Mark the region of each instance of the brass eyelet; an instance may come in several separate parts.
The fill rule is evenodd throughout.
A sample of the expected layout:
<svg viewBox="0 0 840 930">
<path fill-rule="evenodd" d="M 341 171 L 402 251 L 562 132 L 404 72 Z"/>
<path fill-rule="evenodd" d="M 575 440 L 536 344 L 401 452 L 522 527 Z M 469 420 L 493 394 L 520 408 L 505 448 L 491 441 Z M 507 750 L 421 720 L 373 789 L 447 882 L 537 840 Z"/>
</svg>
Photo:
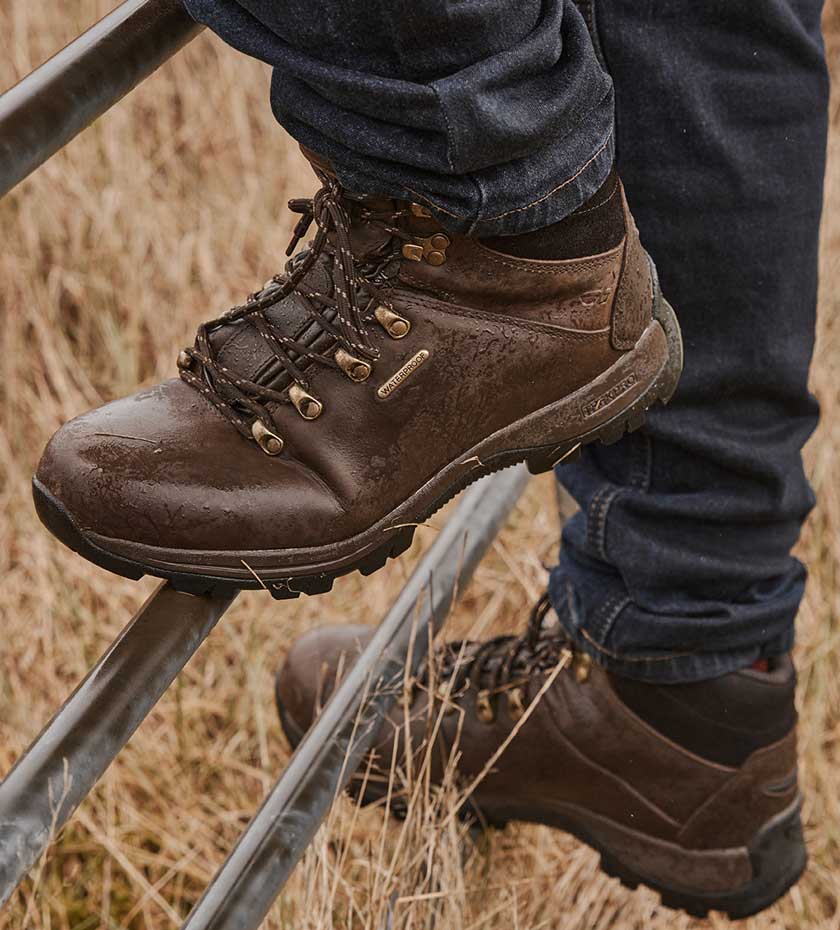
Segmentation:
<svg viewBox="0 0 840 930">
<path fill-rule="evenodd" d="M 372 371 L 372 367 L 368 362 L 354 356 L 340 347 L 335 354 L 336 361 L 340 367 L 351 380 L 355 382 L 363 382 L 369 377 Z"/>
<path fill-rule="evenodd" d="M 576 681 L 581 684 L 586 682 L 589 678 L 591 673 L 592 660 L 590 654 L 579 652 L 575 654 L 573 662 L 573 669 Z"/>
<path fill-rule="evenodd" d="M 486 724 L 492 724 L 495 720 L 495 713 L 493 709 L 488 690 L 483 690 L 478 692 L 475 703 L 476 713 L 480 721 Z"/>
<path fill-rule="evenodd" d="M 374 311 L 375 318 L 391 337 L 395 339 L 400 339 L 405 337 L 409 332 L 411 328 L 410 321 L 398 314 L 388 307 L 379 304 Z"/>
<path fill-rule="evenodd" d="M 284 440 L 270 430 L 259 420 L 255 420 L 251 427 L 251 432 L 253 437 L 263 451 L 270 456 L 275 456 L 281 453 L 284 447 Z"/>
<path fill-rule="evenodd" d="M 420 262 L 424 260 L 432 266 L 440 266 L 446 262 L 446 250 L 451 244 L 450 238 L 441 232 L 428 237 L 417 238 L 413 241 L 404 243 L 401 250 L 404 258 L 411 261 Z"/>
<path fill-rule="evenodd" d="M 525 714 L 524 695 L 521 688 L 514 688 L 507 692 L 508 705 L 508 709 L 510 716 L 513 720 L 518 720 Z"/>
<path fill-rule="evenodd" d="M 289 397 L 300 415 L 307 420 L 315 420 L 323 411 L 323 403 L 307 392 L 297 384 L 293 384 L 289 390 Z"/>
<path fill-rule="evenodd" d="M 409 206 L 410 211 L 413 216 L 420 218 L 432 218 L 432 213 L 428 208 L 421 204 L 412 201 Z"/>
</svg>

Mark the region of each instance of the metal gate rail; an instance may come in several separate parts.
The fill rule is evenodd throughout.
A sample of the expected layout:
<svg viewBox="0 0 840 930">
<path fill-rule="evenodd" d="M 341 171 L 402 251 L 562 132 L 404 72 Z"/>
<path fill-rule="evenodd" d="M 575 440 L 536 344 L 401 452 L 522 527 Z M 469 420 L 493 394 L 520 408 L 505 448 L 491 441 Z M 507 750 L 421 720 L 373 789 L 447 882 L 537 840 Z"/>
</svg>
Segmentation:
<svg viewBox="0 0 840 930">
<path fill-rule="evenodd" d="M 424 660 L 431 637 L 443 625 L 456 593 L 464 588 L 524 489 L 529 476 L 523 465 L 484 479 L 463 494 L 451 518 L 422 559 L 367 646 L 296 751 L 289 764 L 184 925 L 182 930 L 256 930 L 325 817 L 338 792 L 351 779 L 376 736 L 377 725 L 401 691 L 405 674 L 413 674 Z"/>
<path fill-rule="evenodd" d="M 135 87 L 203 29 L 186 12 L 179 0 L 127 0 L 49 60 L 0 96 L 0 198 Z"/>
<path fill-rule="evenodd" d="M 376 723 L 390 708 L 405 674 L 412 674 L 425 657 L 431 636 L 441 627 L 458 591 L 463 589 L 527 484 L 529 474 L 523 465 L 480 480 L 462 495 L 451 517 L 419 563 L 370 642 L 293 755 L 290 762 L 184 926 L 184 930 L 255 930 L 326 816 L 338 792 L 350 780 L 375 737 Z M 0 784 L 0 906 L 8 898 L 222 616 L 234 598 L 198 597 L 177 592 L 165 583 L 149 599 Z"/>
<path fill-rule="evenodd" d="M 522 465 L 484 479 L 464 493 L 448 522 L 427 551 L 358 660 L 303 741 L 184 926 L 184 930 L 255 930 L 326 816 L 336 796 L 352 776 L 375 738 L 376 723 L 391 705 L 406 673 L 411 675 L 425 657 L 431 635 L 440 628 L 458 591 L 465 585 L 526 486 L 529 474 Z M 151 596 L 0 784 L 0 907 L 6 901 L 236 597 L 215 598 L 184 595 L 165 583 Z M 11 189 L 201 31 L 177 0 L 129 0 L 0 97 L 0 197 Z"/>
<path fill-rule="evenodd" d="M 0 901 L 2 905 L 157 702 L 233 600 L 189 596 L 175 591 L 165 583 L 150 597 L 0 784 Z"/>
</svg>

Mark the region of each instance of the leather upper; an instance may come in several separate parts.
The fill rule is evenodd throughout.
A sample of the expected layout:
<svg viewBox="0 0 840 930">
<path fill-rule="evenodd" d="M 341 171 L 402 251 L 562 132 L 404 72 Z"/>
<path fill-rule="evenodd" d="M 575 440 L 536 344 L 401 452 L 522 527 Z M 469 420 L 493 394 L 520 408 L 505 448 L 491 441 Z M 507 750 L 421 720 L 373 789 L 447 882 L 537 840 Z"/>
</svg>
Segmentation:
<svg viewBox="0 0 840 930">
<path fill-rule="evenodd" d="M 247 434 L 248 414 L 242 413 L 244 435 L 229 424 L 203 379 L 196 377 L 197 388 L 173 379 L 78 417 L 57 431 L 44 453 L 36 477 L 82 529 L 101 537 L 152 546 L 209 551 L 285 550 L 337 542 L 369 528 L 433 476 L 488 435 L 580 388 L 610 367 L 623 353 L 613 345 L 616 326 L 628 345 L 650 320 L 650 270 L 623 277 L 627 249 L 641 250 L 628 212 L 628 235 L 619 246 L 598 255 L 552 262 L 511 258 L 464 237 L 452 236 L 440 266 L 395 255 L 384 285 L 389 306 L 411 323 L 408 336 L 393 339 L 374 316 L 376 300 L 367 307 L 365 324 L 378 355 L 368 380 L 354 384 L 341 369 L 302 364 L 310 380 L 309 390 L 324 406 L 318 419 L 306 421 L 288 401 L 265 404 L 285 445 L 281 455 L 267 456 Z M 239 377 L 286 391 L 291 381 L 278 367 L 267 339 L 242 321 L 213 329 L 210 339 L 218 364 Z M 317 329 L 302 299 L 293 293 L 267 310 L 266 317 L 281 331 L 330 353 L 336 341 Z M 386 247 L 391 234 L 363 218 L 371 202 L 349 205 L 352 247 L 361 253 Z M 409 242 L 442 232 L 430 218 L 411 216 L 400 222 Z M 325 258 L 306 275 L 306 287 L 324 290 L 331 286 Z M 616 300 L 633 308 L 618 325 L 614 320 Z M 376 392 L 396 375 L 397 387 L 384 399 Z"/>
<path fill-rule="evenodd" d="M 797 792 L 795 732 L 792 726 L 784 737 L 751 753 L 741 766 L 726 766 L 702 757 L 657 731 L 622 702 L 604 669 L 594 665 L 585 681 L 580 681 L 571 668 L 561 671 L 523 726 L 477 788 L 472 803 L 489 818 L 521 810 L 560 810 L 573 806 L 654 837 L 693 849 L 722 848 L 746 844 L 765 821 L 791 804 Z M 483 771 L 488 761 L 517 724 L 506 699 L 500 696 L 494 722 L 483 722 L 476 711 L 477 688 L 472 687 L 454 701 L 461 710 L 442 714 L 443 703 L 430 716 L 427 689 L 417 689 L 411 709 L 412 745 L 418 753 L 424 751 L 424 735 L 430 719 L 439 726 L 431 778 L 439 780 L 450 751 L 457 750 L 459 778 L 466 784 Z M 322 628 L 306 634 L 294 644 L 277 679 L 278 700 L 288 718 L 303 732 L 334 688 L 337 667 L 346 670 L 369 640 L 371 630 L 360 626 Z M 386 767 L 394 756 L 394 740 L 403 740 L 404 710 L 397 705 L 382 722 L 375 752 Z M 534 675 L 527 686 L 526 705 L 535 698 L 546 676 Z M 364 800 L 374 801 L 384 789 L 375 779 Z M 730 694 L 737 695 L 740 672 L 730 676 Z M 731 714 L 738 716 L 737 700 L 732 701 Z"/>
</svg>

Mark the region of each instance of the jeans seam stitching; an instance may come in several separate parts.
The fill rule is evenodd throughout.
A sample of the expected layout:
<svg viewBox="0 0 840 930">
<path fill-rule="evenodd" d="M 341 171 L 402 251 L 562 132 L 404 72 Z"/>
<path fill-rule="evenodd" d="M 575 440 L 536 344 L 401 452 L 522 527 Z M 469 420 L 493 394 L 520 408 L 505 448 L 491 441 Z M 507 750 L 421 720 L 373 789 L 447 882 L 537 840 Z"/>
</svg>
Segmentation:
<svg viewBox="0 0 840 930">
<path fill-rule="evenodd" d="M 450 210 L 437 204 L 435 200 L 427 194 L 419 192 L 409 187 L 404 189 L 414 197 L 427 203 L 434 209 L 439 212 L 456 219 L 466 219 L 464 214 L 457 213 Z M 447 159 L 450 157 L 447 154 Z"/>
<path fill-rule="evenodd" d="M 609 597 L 597 612 L 591 625 L 591 636 L 597 641 L 603 643 L 607 637 L 617 616 L 630 601 L 625 593 L 618 593 Z"/>
<path fill-rule="evenodd" d="M 651 437 L 644 433 L 639 437 L 643 440 L 644 454 L 644 478 L 640 489 L 647 493 L 650 489 L 652 478 L 652 444 Z"/>
<path fill-rule="evenodd" d="M 582 629 L 581 625 L 577 622 L 579 618 L 574 603 L 574 589 L 569 579 L 566 579 L 565 588 L 566 611 L 572 626 L 577 629 Z"/>
<path fill-rule="evenodd" d="M 650 437 L 643 433 L 637 433 L 632 437 L 630 485 L 634 490 L 647 493 L 650 489 L 652 468 L 652 448 Z"/>
<path fill-rule="evenodd" d="M 439 89 L 434 83 L 430 86 L 437 100 L 446 128 L 447 140 L 446 153 L 447 163 L 450 171 L 453 175 L 459 173 L 456 168 L 458 157 L 457 137 L 449 117 L 445 100 Z M 476 190 L 478 202 L 477 207 L 467 234 L 471 236 L 480 221 L 481 212 L 486 198 L 485 193 L 481 185 L 472 174 L 465 175 Z M 454 213 L 436 205 L 432 199 L 426 196 L 425 200 L 434 206 L 436 210 L 457 219 L 468 220 L 466 216 Z M 418 196 L 417 192 L 411 191 L 414 196 Z"/>
<path fill-rule="evenodd" d="M 582 626 L 577 629 L 581 635 L 593 649 L 616 662 L 629 663 L 658 662 L 672 661 L 675 659 L 693 657 L 697 655 L 697 650 L 670 653 L 659 655 L 631 656 L 623 656 L 608 649 L 595 640 Z M 626 603 L 622 606 L 622 610 L 632 603 L 631 599 L 627 598 Z"/>
<path fill-rule="evenodd" d="M 456 139 L 448 115 L 446 106 L 444 100 L 437 87 L 433 83 L 430 86 L 437 99 L 446 128 L 447 134 L 446 156 L 449 169 L 454 174 L 458 173 L 455 168 L 456 154 Z"/>
<path fill-rule="evenodd" d="M 605 73 L 609 74 L 610 71 L 608 67 L 598 24 L 598 20 L 596 9 L 597 0 L 581 0 L 579 6 L 587 26 L 597 60 Z"/>
<path fill-rule="evenodd" d="M 573 216 L 578 217 L 597 211 L 602 208 L 612 201 L 613 198 L 615 197 L 619 190 L 619 181 L 617 176 L 611 192 L 608 197 L 595 206 L 589 208 L 575 210 Z"/>
<path fill-rule="evenodd" d="M 613 136 L 612 128 L 603 143 L 590 158 L 572 175 L 556 186 L 550 191 L 525 206 L 515 208 L 499 214 L 484 218 L 483 222 L 490 222 L 504 218 L 511 215 L 529 210 L 554 196 L 583 173 L 595 162 L 608 146 Z"/>
<path fill-rule="evenodd" d="M 554 196 L 583 173 L 603 152 L 607 148 L 613 137 L 613 130 L 611 129 L 605 140 L 588 161 L 571 176 L 562 182 L 550 191 L 528 204 L 502 213 L 474 221 L 473 229 L 478 222 L 484 223 L 491 222 L 522 212 L 529 210 Z M 427 194 L 419 192 L 407 186 L 405 190 L 418 199 L 427 203 L 439 212 L 456 219 L 468 219 L 464 214 L 457 213 L 439 205 L 435 200 Z M 454 171 L 448 145 L 447 150 L 447 159 L 450 169 Z M 442 107 L 442 112 L 446 120 L 446 112 Z M 476 183 L 475 177 L 471 177 L 472 182 Z M 479 186 L 479 194 L 481 190 Z"/>
<path fill-rule="evenodd" d="M 475 216 L 473 221 L 469 229 L 466 234 L 468 236 L 475 235 L 481 220 L 482 213 L 486 199 L 486 193 L 484 188 L 479 179 L 474 175 L 469 175 L 470 179 L 476 190 L 478 195 L 478 203 L 476 207 Z"/>
<path fill-rule="evenodd" d="M 599 491 L 590 508 L 589 518 L 593 525 L 591 540 L 597 553 L 604 562 L 608 562 L 606 547 L 606 525 L 609 512 L 614 501 L 625 489 L 613 486 Z"/>
<path fill-rule="evenodd" d="M 593 551 L 599 552 L 596 536 L 595 527 L 598 523 L 597 515 L 599 514 L 603 499 L 607 493 L 611 490 L 609 486 L 603 486 L 596 492 L 591 501 L 587 510 L 587 547 Z"/>
<path fill-rule="evenodd" d="M 617 618 L 631 601 L 628 595 L 616 594 L 607 600 L 598 613 L 597 621 L 593 626 L 592 636 L 597 638 L 598 642 L 603 643 L 607 638 Z"/>
</svg>

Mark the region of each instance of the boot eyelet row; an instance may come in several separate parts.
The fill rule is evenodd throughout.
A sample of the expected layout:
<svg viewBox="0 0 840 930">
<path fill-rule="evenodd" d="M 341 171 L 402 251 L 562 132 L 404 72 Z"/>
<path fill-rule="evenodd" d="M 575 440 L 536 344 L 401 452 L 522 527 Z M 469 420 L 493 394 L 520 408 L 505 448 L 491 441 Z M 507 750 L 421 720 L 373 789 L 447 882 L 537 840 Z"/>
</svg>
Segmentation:
<svg viewBox="0 0 840 930">
<path fill-rule="evenodd" d="M 432 236 L 420 238 L 404 244 L 401 251 L 404 258 L 410 261 L 419 262 L 425 261 L 432 266 L 440 266 L 446 262 L 446 250 L 451 244 L 450 238 L 441 232 Z"/>
<path fill-rule="evenodd" d="M 289 389 L 289 398 L 301 417 L 306 420 L 314 420 L 320 416 L 324 408 L 323 403 L 295 382 Z M 411 324 L 409 320 L 384 305 L 379 305 L 374 312 L 375 318 L 392 339 L 402 339 L 410 332 Z M 370 363 L 351 354 L 341 347 L 335 351 L 335 360 L 350 380 L 358 383 L 366 381 L 372 372 L 372 367 Z M 266 454 L 276 455 L 283 451 L 284 441 L 264 425 L 261 420 L 256 420 L 252 426 L 252 435 Z M 193 360 L 185 349 L 179 356 L 178 362 L 180 368 L 188 368 Z"/>
</svg>

